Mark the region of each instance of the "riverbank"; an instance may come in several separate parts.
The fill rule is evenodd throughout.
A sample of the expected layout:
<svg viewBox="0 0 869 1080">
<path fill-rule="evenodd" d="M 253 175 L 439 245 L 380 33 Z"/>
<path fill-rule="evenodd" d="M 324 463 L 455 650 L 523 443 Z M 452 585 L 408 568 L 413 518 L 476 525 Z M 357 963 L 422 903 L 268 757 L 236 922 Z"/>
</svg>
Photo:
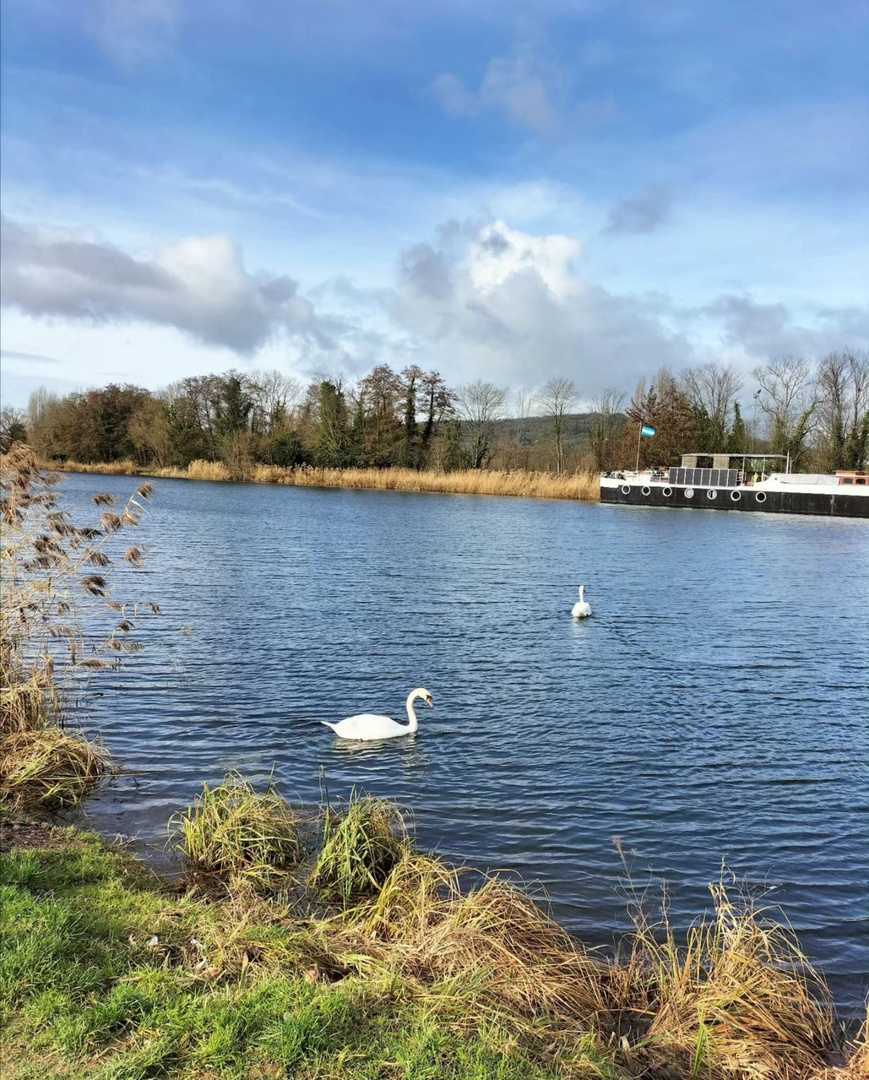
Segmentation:
<svg viewBox="0 0 869 1080">
<path fill-rule="evenodd" d="M 49 462 L 46 467 L 58 471 L 113 475 L 128 475 L 225 482 L 229 481 L 314 487 L 501 496 L 590 501 L 599 501 L 599 477 L 590 473 L 560 476 L 520 471 L 469 470 L 446 473 L 397 468 L 375 469 L 321 469 L 309 467 L 287 469 L 260 464 L 235 474 L 220 462 L 194 461 L 185 469 L 142 467 L 131 461 L 95 464 L 68 461 L 63 463 Z"/>
<path fill-rule="evenodd" d="M 866 1075 L 867 1048 L 857 1045 L 847 1066 L 825 1064 L 835 1034 L 823 985 L 801 956 L 785 930 L 723 891 L 713 893 L 717 911 L 680 950 L 640 923 L 615 962 L 589 951 L 555 924 L 528 894 L 491 877 L 457 889 L 461 874 L 399 837 L 391 867 L 372 884 L 339 898 L 336 878 L 319 879 L 331 903 L 314 914 L 295 890 L 213 871 L 172 883 L 160 879 L 123 849 L 72 829 L 6 827 L 4 839 L 0 991 L 3 1001 L 3 1075 L 10 1080 L 173 1077 L 283 1077 L 418 1080 L 446 1077 L 509 1080 L 692 1080 L 855 1080 Z"/>
</svg>

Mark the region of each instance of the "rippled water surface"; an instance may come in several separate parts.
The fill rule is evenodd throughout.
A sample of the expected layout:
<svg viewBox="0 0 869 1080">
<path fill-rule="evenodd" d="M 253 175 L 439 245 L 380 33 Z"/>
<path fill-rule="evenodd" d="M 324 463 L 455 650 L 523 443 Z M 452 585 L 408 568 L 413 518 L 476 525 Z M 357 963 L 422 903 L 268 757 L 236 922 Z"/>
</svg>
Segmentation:
<svg viewBox="0 0 869 1080">
<path fill-rule="evenodd" d="M 845 1010 L 855 1010 L 869 983 L 869 527 L 858 521 L 631 508 L 528 500 L 299 489 L 160 480 L 143 532 L 151 550 L 146 571 L 118 586 L 159 602 L 164 614 L 149 624 L 147 652 L 93 683 L 87 712 L 118 760 L 139 774 L 114 781 L 88 806 L 89 817 L 105 832 L 132 835 L 157 852 L 170 814 L 231 767 L 262 778 L 272 770 L 286 794 L 311 803 L 319 798 L 318 767 L 324 766 L 331 795 L 346 795 L 354 784 L 414 807 L 421 843 L 457 859 L 517 872 L 547 889 L 557 915 L 586 940 L 606 944 L 627 923 L 613 836 L 621 836 L 638 877 L 668 881 L 673 919 L 682 926 L 705 909 L 722 861 L 784 908 L 810 954 L 821 961 Z M 422 708 L 419 734 L 390 744 L 345 744 L 317 722 L 368 710 L 402 717 L 406 693 L 420 684 L 433 692 L 436 710 Z M 64 482 L 69 502 L 84 510 L 93 491 L 131 492 L 130 478 L 71 476 Z M 568 615 L 579 583 L 586 583 L 594 618 L 576 625 Z"/>
</svg>

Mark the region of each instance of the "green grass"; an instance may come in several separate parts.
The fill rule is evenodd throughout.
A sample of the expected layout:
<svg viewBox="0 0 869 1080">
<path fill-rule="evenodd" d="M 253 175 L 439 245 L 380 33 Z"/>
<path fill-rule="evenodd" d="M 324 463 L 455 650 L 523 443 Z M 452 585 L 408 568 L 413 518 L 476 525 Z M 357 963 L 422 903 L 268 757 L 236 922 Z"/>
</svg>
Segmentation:
<svg viewBox="0 0 869 1080">
<path fill-rule="evenodd" d="M 563 1069 L 518 1046 L 508 1023 L 469 1030 L 463 1022 L 461 999 L 421 993 L 389 973 L 330 982 L 311 972 L 310 957 L 318 948 L 299 927 L 272 924 L 266 906 L 256 919 L 234 913 L 227 902 L 211 904 L 166 893 L 157 879 L 91 837 L 78 837 L 67 851 L 14 852 L 3 860 L 0 986 L 5 1030 L 3 1080 L 31 1080 L 48 1075 L 99 1080 L 143 1080 L 154 1077 L 297 1077 L 327 1080 L 433 1080 L 441 1078 L 545 1080 L 566 1075 Z M 234 968 L 225 961 L 232 951 L 267 959 Z M 201 943 L 208 964 L 199 972 L 192 937 Z M 588 1058 L 579 1075 L 606 1076 Z M 230 946 L 219 940 L 237 929 L 242 926 Z M 212 961 L 220 968 L 218 977 L 208 978 Z"/>
<path fill-rule="evenodd" d="M 180 836 L 180 847 L 190 864 L 196 869 L 223 879 L 243 879 L 256 888 L 266 887 L 279 883 L 288 870 L 295 868 L 305 855 L 300 832 L 301 819 L 294 809 L 272 788 L 261 794 L 257 793 L 249 782 L 235 774 L 228 774 L 218 787 L 210 788 L 207 783 L 191 808 L 173 818 L 169 827 Z"/>
<path fill-rule="evenodd" d="M 322 845 L 310 879 L 310 884 L 328 896 L 338 898 L 345 903 L 377 892 L 410 845 L 404 816 L 394 803 L 371 796 L 361 796 L 354 792 L 343 812 L 327 810 Z"/>
</svg>

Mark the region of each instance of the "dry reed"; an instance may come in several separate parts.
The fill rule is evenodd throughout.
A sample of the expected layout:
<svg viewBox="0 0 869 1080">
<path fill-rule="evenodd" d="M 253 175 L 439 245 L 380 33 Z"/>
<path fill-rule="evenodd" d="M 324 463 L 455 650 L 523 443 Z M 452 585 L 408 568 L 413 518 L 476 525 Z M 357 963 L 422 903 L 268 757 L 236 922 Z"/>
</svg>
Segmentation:
<svg viewBox="0 0 869 1080">
<path fill-rule="evenodd" d="M 444 472 L 398 468 L 363 468 L 327 469 L 304 466 L 290 469 L 266 465 L 254 465 L 241 475 L 235 475 L 223 463 L 195 460 L 186 468 L 170 466 L 146 469 L 131 462 L 119 462 L 101 465 L 66 462 L 56 467 L 65 471 L 116 474 L 143 474 L 166 478 L 217 481 L 237 480 L 256 483 L 329 488 L 386 490 L 408 492 L 500 496 L 565 500 L 599 501 L 599 480 L 596 474 L 584 472 L 561 476 L 542 472 L 479 470 Z"/>
<path fill-rule="evenodd" d="M 370 489 L 428 493 L 442 493 L 599 501 L 599 478 L 589 473 L 559 476 L 550 474 L 518 471 L 470 470 L 451 472 L 420 471 L 400 468 L 370 469 L 318 469 L 310 468 L 282 469 L 272 466 L 257 466 L 251 476 L 256 482 L 303 486 L 354 489 Z"/>
<path fill-rule="evenodd" d="M 4 736 L 0 757 L 0 801 L 15 808 L 52 810 L 76 804 L 96 785 L 109 768 L 108 757 L 98 745 L 86 738 L 71 736 L 56 726 L 34 731 L 20 730 Z"/>
<path fill-rule="evenodd" d="M 134 605 L 124 605 L 112 599 L 110 577 L 115 562 L 121 557 L 132 567 L 142 566 L 143 548 L 114 551 L 121 532 L 138 524 L 152 487 L 144 483 L 126 504 L 117 506 L 115 497 L 101 493 L 92 499 L 101 512 L 98 525 L 79 527 L 59 505 L 58 476 L 41 471 L 32 449 L 15 442 L 0 463 L 0 487 L 3 528 L 0 621 L 0 729 L 4 737 L 0 799 L 8 803 L 44 808 L 77 803 L 109 766 L 105 752 L 82 737 L 63 730 L 64 687 L 73 676 L 117 665 L 121 657 L 143 647 L 132 638 L 140 610 Z M 146 609 L 157 614 L 155 604 Z"/>
<path fill-rule="evenodd" d="M 822 1066 L 834 1032 L 831 999 L 826 984 L 801 951 L 793 932 L 756 905 L 750 895 L 738 894 L 734 899 L 722 880 L 711 885 L 713 912 L 689 930 L 684 946 L 679 944 L 666 918 L 653 925 L 641 911 L 637 916 L 628 996 L 633 995 L 633 1009 L 639 1017 L 648 1017 L 644 1054 L 652 1060 L 674 1060 L 695 1073 L 702 1061 L 703 1075 L 762 1080 L 790 1080 L 811 1075 Z"/>
<path fill-rule="evenodd" d="M 101 463 L 85 463 L 72 460 L 61 461 L 53 460 L 48 464 L 51 470 L 58 472 L 66 472 L 107 475 L 125 475 L 136 476 L 145 471 L 142 466 L 130 460 Z"/>
</svg>

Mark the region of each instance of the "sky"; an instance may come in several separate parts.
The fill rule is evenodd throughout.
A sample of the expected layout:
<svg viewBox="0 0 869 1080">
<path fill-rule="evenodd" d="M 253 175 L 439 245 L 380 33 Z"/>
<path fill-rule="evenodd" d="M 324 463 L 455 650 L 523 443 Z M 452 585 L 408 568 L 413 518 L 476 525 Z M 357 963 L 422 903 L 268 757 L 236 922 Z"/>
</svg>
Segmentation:
<svg viewBox="0 0 869 1080">
<path fill-rule="evenodd" d="M 586 401 L 610 385 L 629 392 L 643 374 L 717 360 L 747 371 L 770 358 L 869 348 L 869 12 L 864 0 L 752 0 L 538 0 L 534 2 L 351 0 L 4 0 L 2 11 L 2 399 L 19 406 L 40 383 L 60 393 L 115 381 L 157 389 L 187 375 L 276 367 L 303 380 L 325 374 L 356 378 L 378 363 L 436 368 L 454 385 L 478 378 L 513 387 L 536 385 L 557 374 L 573 378 Z"/>
</svg>

